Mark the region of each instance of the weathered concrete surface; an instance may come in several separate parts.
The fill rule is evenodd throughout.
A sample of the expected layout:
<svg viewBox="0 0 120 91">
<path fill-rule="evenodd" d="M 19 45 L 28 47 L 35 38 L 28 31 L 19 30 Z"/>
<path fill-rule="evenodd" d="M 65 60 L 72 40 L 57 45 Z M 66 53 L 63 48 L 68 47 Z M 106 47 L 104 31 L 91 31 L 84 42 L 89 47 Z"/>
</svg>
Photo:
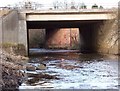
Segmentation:
<svg viewBox="0 0 120 91">
<path fill-rule="evenodd" d="M 54 29 L 50 28 L 52 29 L 47 29 L 46 32 L 46 38 L 47 36 L 46 41 L 46 46 L 49 48 L 69 48 L 70 46 L 70 29 L 65 28 L 67 29 L 56 29 L 52 28 Z"/>
<path fill-rule="evenodd" d="M 25 47 L 25 53 L 22 54 L 27 55 L 28 55 L 28 35 L 26 21 L 24 20 L 19 20 L 19 27 L 18 31 L 19 29 L 18 34 L 19 34 L 18 37 L 19 38 L 18 41 L 19 44 L 23 44 Z"/>
<path fill-rule="evenodd" d="M 2 17 L 2 37 L 3 43 L 12 43 L 17 44 L 18 42 L 18 32 L 19 24 L 18 20 L 19 22 L 18 17 L 17 11 L 12 11 L 7 15 Z"/>
<path fill-rule="evenodd" d="M 97 44 L 96 42 L 98 52 L 106 53 L 115 54 L 120 54 L 120 51 L 118 45 L 119 47 L 119 34 L 118 30 L 119 32 L 118 27 L 118 23 L 117 19 L 115 19 L 113 20 L 107 21 L 100 25 L 98 25 L 97 29 L 100 30 L 96 33 L 97 37 L 96 36 L 97 40 Z"/>
<path fill-rule="evenodd" d="M 45 29 L 30 29 L 28 30 L 29 32 L 29 48 L 41 48 L 45 46 L 44 43 L 45 45 L 46 34 Z"/>
<path fill-rule="evenodd" d="M 22 38 L 22 40 L 21 39 L 21 37 L 26 37 L 27 37 L 27 31 L 26 33 L 25 31 L 25 33 L 20 30 L 20 29 L 25 28 L 24 27 L 26 28 L 25 24 L 24 26 L 21 27 L 23 28 L 19 27 L 21 26 L 19 21 L 18 12 L 19 11 L 15 11 L 15 10 L 13 11 L 9 11 L 9 13 L 6 13 L 8 14 L 2 16 L 0 20 L 0 24 L 1 28 L 0 26 L 1 30 L 0 31 L 2 35 L 0 37 L 1 37 L 0 40 L 2 40 L 2 43 L 0 45 L 4 46 L 3 49 L 4 47 L 7 51 L 11 52 L 15 52 L 15 53 L 17 52 L 17 54 L 21 53 L 23 55 L 27 54 L 27 51 L 25 50 L 25 46 L 27 50 L 27 42 L 26 44 L 23 42 L 22 41 L 27 41 L 27 38 L 26 39 L 26 40 L 24 39 L 26 38 Z M 24 24 L 23 21 L 22 24 Z M 18 50 L 18 52 L 16 51 Z M 9 47 L 11 48 L 8 48 Z"/>
<path fill-rule="evenodd" d="M 78 49 L 79 47 L 79 28 L 63 28 L 59 29 L 47 29 L 46 32 L 47 35 L 45 36 L 47 37 L 46 40 L 46 46 L 49 48 L 58 48 L 73 49 Z"/>
<path fill-rule="evenodd" d="M 80 36 L 80 51 L 84 53 L 93 52 L 97 51 L 96 50 L 95 46 L 96 47 L 95 39 L 94 41 L 95 38 L 96 40 L 96 36 L 94 32 L 99 30 L 96 29 L 95 31 L 94 28 L 95 27 L 97 23 L 91 23 L 89 24 L 84 24 L 84 25 L 80 27 L 80 34 L 79 32 Z"/>
</svg>

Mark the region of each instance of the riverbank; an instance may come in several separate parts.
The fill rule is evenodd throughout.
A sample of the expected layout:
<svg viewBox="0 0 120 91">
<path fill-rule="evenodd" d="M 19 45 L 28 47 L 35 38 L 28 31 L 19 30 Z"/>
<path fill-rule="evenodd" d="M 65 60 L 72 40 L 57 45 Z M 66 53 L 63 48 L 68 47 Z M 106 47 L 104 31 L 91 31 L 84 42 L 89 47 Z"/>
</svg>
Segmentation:
<svg viewBox="0 0 120 91">
<path fill-rule="evenodd" d="M 14 54 L 10 54 L 5 51 L 1 49 L 0 50 L 0 56 L 1 54 L 0 59 L 1 59 L 0 64 L 1 71 L 0 71 L 1 73 L 0 78 L 1 76 L 0 85 L 3 91 L 6 91 L 10 89 L 14 89 L 18 90 L 17 89 L 22 82 L 23 81 L 22 78 L 24 77 L 24 73 L 23 73 L 19 70 L 25 69 L 24 65 L 23 64 L 28 61 L 26 60 L 28 59 L 27 57 L 19 56 L 18 56 Z"/>
</svg>

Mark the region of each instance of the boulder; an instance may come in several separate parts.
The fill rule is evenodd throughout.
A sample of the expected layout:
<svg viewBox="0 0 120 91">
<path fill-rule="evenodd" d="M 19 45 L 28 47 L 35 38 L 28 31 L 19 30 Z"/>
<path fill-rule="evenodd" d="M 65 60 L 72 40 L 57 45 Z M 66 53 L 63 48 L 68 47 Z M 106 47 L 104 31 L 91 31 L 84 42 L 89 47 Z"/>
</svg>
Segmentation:
<svg viewBox="0 0 120 91">
<path fill-rule="evenodd" d="M 47 69 L 46 64 L 41 64 L 37 66 L 36 69 L 37 70 L 43 70 Z"/>
<path fill-rule="evenodd" d="M 35 71 L 36 69 L 36 67 L 32 65 L 30 65 L 30 64 L 26 66 L 26 70 L 29 71 Z"/>
</svg>

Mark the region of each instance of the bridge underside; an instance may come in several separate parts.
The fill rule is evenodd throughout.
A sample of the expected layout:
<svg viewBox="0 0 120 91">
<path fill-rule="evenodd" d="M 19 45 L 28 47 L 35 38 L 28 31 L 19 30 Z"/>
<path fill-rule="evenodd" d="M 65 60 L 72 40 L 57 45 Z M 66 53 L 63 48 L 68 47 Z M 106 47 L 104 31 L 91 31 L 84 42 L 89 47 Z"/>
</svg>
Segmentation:
<svg viewBox="0 0 120 91">
<path fill-rule="evenodd" d="M 63 44 L 64 45 L 70 42 L 70 46 L 71 45 L 71 41 L 73 36 L 70 36 L 75 34 L 77 33 L 77 38 L 80 38 L 76 40 L 78 41 L 78 40 L 80 41 L 76 44 L 78 45 L 81 52 L 96 52 L 97 50 L 96 44 L 97 38 L 96 40 L 98 31 L 100 25 L 103 24 L 104 21 L 100 20 L 100 21 L 95 20 L 93 21 L 27 21 L 27 30 L 31 29 L 35 30 L 33 29 L 45 29 L 46 33 L 45 42 L 43 46 L 47 47 L 47 48 L 51 47 L 51 44 L 53 48 L 57 45 L 59 46 Z M 74 32 L 75 31 L 79 30 L 78 31 L 80 32 Z M 29 35 L 28 37 L 28 43 L 29 41 Z M 60 36 L 66 36 L 64 37 L 58 37 Z M 61 41 L 58 43 L 56 42 Z M 29 44 L 28 47 L 29 49 Z M 64 48 L 63 45 L 62 47 Z M 65 39 L 66 37 L 66 41 Z M 57 48 L 59 48 L 58 46 Z M 29 31 L 28 32 L 29 34 Z"/>
<path fill-rule="evenodd" d="M 84 26 L 88 27 L 86 26 L 90 24 L 91 25 L 98 23 L 101 23 L 101 21 L 95 20 L 93 21 L 27 21 L 27 28 L 30 29 L 34 29 L 47 28 L 54 28 L 52 27 L 61 28 L 74 28 Z"/>
</svg>

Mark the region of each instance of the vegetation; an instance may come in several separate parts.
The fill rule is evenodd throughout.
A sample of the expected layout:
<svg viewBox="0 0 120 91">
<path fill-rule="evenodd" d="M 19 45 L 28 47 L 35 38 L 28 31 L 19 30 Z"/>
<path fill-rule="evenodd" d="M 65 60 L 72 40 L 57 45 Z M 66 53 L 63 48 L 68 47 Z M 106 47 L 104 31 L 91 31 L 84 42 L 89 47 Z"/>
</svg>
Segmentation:
<svg viewBox="0 0 120 91">
<path fill-rule="evenodd" d="M 67 2 L 63 2 L 55 1 L 54 3 L 53 1 L 53 6 L 55 10 L 58 9 L 86 9 L 88 7 L 83 3 L 76 3 L 75 1 L 69 2 L 71 3 Z"/>
<path fill-rule="evenodd" d="M 16 44 L 7 42 L 8 43 L 2 43 L 1 45 L 3 48 L 14 47 L 18 44 Z"/>
<path fill-rule="evenodd" d="M 87 7 L 83 2 L 82 5 L 81 4 L 80 9 L 87 9 Z"/>
<path fill-rule="evenodd" d="M 53 2 L 52 5 L 52 7 L 50 4 L 51 7 L 49 7 L 49 10 L 57 10 L 60 9 L 58 10 L 64 9 L 62 10 L 73 9 L 87 9 L 87 5 L 84 4 L 86 3 L 77 2 L 73 1 L 69 2 L 66 1 L 62 2 L 57 0 Z M 7 5 L 7 8 L 11 9 L 15 9 L 19 10 L 23 9 L 32 10 L 40 10 L 43 6 L 44 8 L 44 5 L 37 2 L 28 1 L 26 2 L 20 2 L 16 4 L 12 5 Z M 97 3 L 96 5 L 95 3 L 94 6 L 93 4 L 91 8 L 94 9 L 103 9 L 103 6 L 98 7 Z M 47 8 L 46 6 L 45 8 Z"/>
<path fill-rule="evenodd" d="M 99 9 L 104 9 L 103 6 L 100 6 Z"/>
<path fill-rule="evenodd" d="M 2 46 L 4 48 L 14 47 L 15 49 L 15 47 L 19 49 L 23 49 L 24 47 L 24 45 L 22 44 L 18 44 L 12 43 L 6 42 L 8 43 L 2 43 L 0 46 Z"/>
<path fill-rule="evenodd" d="M 6 42 L 8 43 L 2 43 L 0 46 L 6 51 L 11 54 L 24 55 L 25 51 L 25 46 L 22 44 L 18 44 L 12 43 Z"/>
<path fill-rule="evenodd" d="M 43 7 L 43 5 L 36 2 L 33 2 L 29 1 L 27 2 L 20 2 L 16 4 L 12 5 L 7 5 L 7 8 L 11 9 L 15 9 L 19 10 L 23 9 L 32 10 L 36 10 L 42 7 Z"/>
<path fill-rule="evenodd" d="M 92 9 L 98 9 L 98 5 L 97 4 L 93 4 L 95 5 L 92 5 Z"/>
</svg>

